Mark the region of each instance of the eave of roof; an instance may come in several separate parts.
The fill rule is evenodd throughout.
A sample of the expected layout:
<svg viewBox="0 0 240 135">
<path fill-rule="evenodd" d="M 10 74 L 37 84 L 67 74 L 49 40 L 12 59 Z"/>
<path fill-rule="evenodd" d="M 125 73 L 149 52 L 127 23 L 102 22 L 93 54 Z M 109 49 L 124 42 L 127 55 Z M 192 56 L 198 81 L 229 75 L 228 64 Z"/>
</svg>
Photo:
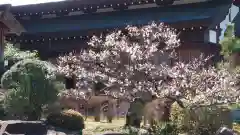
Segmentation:
<svg viewBox="0 0 240 135">
<path fill-rule="evenodd" d="M 6 17 L 0 18 L 0 22 L 1 22 L 9 29 L 8 33 L 13 33 L 19 35 L 24 32 L 26 32 L 24 28 L 14 17 L 11 13 L 8 12 L 4 13 L 4 16 Z"/>
<path fill-rule="evenodd" d="M 87 38 L 87 36 L 98 35 L 102 34 L 107 33 L 116 29 L 122 29 L 125 27 L 116 27 L 118 28 L 107 29 L 103 28 L 101 29 L 97 29 L 79 30 L 74 30 L 76 31 L 69 30 L 53 32 L 47 32 L 29 33 L 24 33 L 17 39 L 30 39 L 37 40 L 41 39 L 58 38 L 69 38 L 74 39 L 75 36 L 77 40 L 78 37 Z M 211 23 L 211 19 L 204 19 L 200 20 L 182 21 L 177 23 L 168 23 L 166 24 L 171 26 L 169 27 L 172 27 L 176 29 L 180 32 L 181 31 L 190 31 L 197 30 L 197 31 L 202 29 L 203 30 L 207 28 Z M 16 38 L 13 35 L 9 34 L 8 37 L 8 39 Z"/>
<path fill-rule="evenodd" d="M 96 0 L 83 0 L 79 1 L 66 1 L 54 2 L 38 4 L 28 5 L 20 6 L 16 6 L 11 9 L 11 11 L 13 14 L 24 13 L 33 13 L 51 11 L 56 11 L 70 9 L 82 8 L 84 7 L 95 6 L 95 7 L 99 6 L 99 8 L 109 8 L 105 6 L 108 5 L 113 5 L 118 3 L 122 3 L 127 2 L 125 3 L 130 3 L 135 2 L 137 6 L 138 4 L 139 6 L 138 1 L 134 0 L 100 0 L 102 1 Z M 232 2 L 232 0 L 207 0 L 209 1 L 201 0 L 195 0 L 201 2 L 192 3 L 188 4 L 191 0 L 187 0 L 186 3 L 187 4 L 180 5 L 172 5 L 174 6 L 178 6 L 182 8 L 187 7 L 191 7 L 193 8 L 197 6 L 203 6 L 201 7 L 212 6 L 216 6 L 220 4 L 228 4 Z M 154 3 L 154 0 L 148 0 L 148 3 Z M 165 7 L 160 7 L 163 8 L 168 8 L 173 6 L 167 6 Z"/>
<path fill-rule="evenodd" d="M 165 11 L 160 8 L 144 9 L 140 9 L 132 11 L 111 12 L 107 13 L 96 14 L 76 16 L 72 16 L 50 19 L 32 20 L 20 21 L 25 27 L 28 33 L 33 33 L 31 34 L 42 32 L 46 32 L 69 31 L 82 31 L 90 29 L 103 29 L 103 28 L 107 29 L 119 27 L 124 27 L 128 25 L 140 25 L 147 24 L 151 21 L 171 23 L 176 23 L 176 22 L 197 20 L 210 19 L 218 13 L 218 7 L 213 8 L 205 8 L 183 9 L 177 9 L 179 10 L 174 9 Z M 141 16 L 138 15 L 141 14 Z M 189 24 L 184 24 L 187 25 Z"/>
</svg>

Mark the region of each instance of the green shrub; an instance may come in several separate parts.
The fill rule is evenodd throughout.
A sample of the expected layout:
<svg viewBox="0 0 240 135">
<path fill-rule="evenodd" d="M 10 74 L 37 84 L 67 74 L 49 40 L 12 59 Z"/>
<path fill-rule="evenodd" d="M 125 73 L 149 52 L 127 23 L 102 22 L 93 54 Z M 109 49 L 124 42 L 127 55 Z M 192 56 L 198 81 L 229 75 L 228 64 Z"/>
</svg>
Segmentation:
<svg viewBox="0 0 240 135">
<path fill-rule="evenodd" d="M 234 123 L 233 126 L 233 130 L 239 134 L 240 134 L 240 125 L 236 123 Z"/>
<path fill-rule="evenodd" d="M 4 89 L 8 89 L 5 97 L 4 104 L 5 109 L 10 113 L 18 115 L 25 115 L 30 120 L 35 120 L 40 119 L 42 112 L 43 106 L 54 102 L 57 100 L 58 88 L 56 88 L 56 82 L 58 81 L 56 75 L 56 70 L 54 66 L 49 63 L 39 60 L 27 59 L 18 62 L 11 67 L 7 72 L 5 72 L 1 79 L 1 84 Z"/>
<path fill-rule="evenodd" d="M 232 124 L 231 113 L 230 109 L 222 106 L 207 106 L 203 107 L 193 108 L 192 109 L 188 108 L 183 109 L 177 106 L 178 105 L 173 105 L 172 107 L 171 118 L 174 123 L 176 123 L 178 130 L 182 132 L 187 132 L 193 135 L 197 135 L 202 133 L 208 135 L 208 134 L 212 134 L 222 126 L 224 125 L 230 127 L 228 128 L 232 128 Z"/>
<path fill-rule="evenodd" d="M 65 129 L 72 130 L 79 130 L 84 129 L 84 121 L 83 117 L 79 112 L 72 110 L 65 110 L 67 111 L 63 111 L 58 113 L 53 113 L 49 115 L 48 114 L 47 121 L 50 125 Z"/>
<path fill-rule="evenodd" d="M 5 65 L 5 68 L 8 69 L 13 65 L 19 61 L 26 59 L 39 59 L 38 52 L 36 51 L 23 51 L 13 45 L 9 43 L 7 43 L 5 44 L 4 55 L 4 60 L 7 61 L 7 65 Z"/>
<path fill-rule="evenodd" d="M 0 101 L 0 120 L 6 119 L 5 118 L 5 117 L 7 114 L 7 113 L 4 108 L 3 103 L 4 102 L 1 98 Z"/>
<path fill-rule="evenodd" d="M 240 104 L 236 103 L 238 104 L 234 104 L 230 105 L 230 107 L 232 110 L 239 109 L 240 109 Z"/>
<path fill-rule="evenodd" d="M 26 59 L 36 59 L 40 58 L 38 56 L 38 52 L 36 51 L 22 51 L 18 48 L 9 43 L 6 43 L 4 50 L 4 60 L 7 60 L 13 63 L 13 64 L 19 61 Z"/>
</svg>

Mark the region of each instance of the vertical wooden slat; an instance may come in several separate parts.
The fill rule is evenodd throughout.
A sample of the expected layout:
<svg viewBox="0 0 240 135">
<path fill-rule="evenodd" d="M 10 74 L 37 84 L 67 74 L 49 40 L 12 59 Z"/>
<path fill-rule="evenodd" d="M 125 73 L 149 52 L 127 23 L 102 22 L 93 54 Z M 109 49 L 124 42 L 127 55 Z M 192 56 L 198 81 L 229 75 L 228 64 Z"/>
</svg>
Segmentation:
<svg viewBox="0 0 240 135">
<path fill-rule="evenodd" d="M 4 26 L 0 24 L 0 74 L 1 76 L 3 72 L 4 74 L 4 41 L 5 37 L 4 39 L 5 35 L 5 30 L 6 30 Z"/>
<path fill-rule="evenodd" d="M 2 28 L 0 24 L 0 61 L 3 61 L 4 51 L 4 29 L 3 26 Z"/>
</svg>

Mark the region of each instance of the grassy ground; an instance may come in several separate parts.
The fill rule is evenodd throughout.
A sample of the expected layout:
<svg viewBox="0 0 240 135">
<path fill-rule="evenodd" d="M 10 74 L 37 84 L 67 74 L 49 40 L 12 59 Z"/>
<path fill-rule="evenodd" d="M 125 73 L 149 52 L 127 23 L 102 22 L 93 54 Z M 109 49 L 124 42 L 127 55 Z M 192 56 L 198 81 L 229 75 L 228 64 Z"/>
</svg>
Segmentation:
<svg viewBox="0 0 240 135">
<path fill-rule="evenodd" d="M 84 135 L 97 135 L 110 132 L 121 132 L 122 127 L 123 128 L 125 121 L 125 119 L 124 118 L 114 119 L 112 123 L 107 123 L 106 120 L 102 120 L 101 122 L 94 122 L 93 118 L 88 118 L 87 122 L 86 120 L 85 123 L 86 126 L 83 132 Z M 239 135 L 240 135 L 240 124 L 235 124 L 234 122 L 233 128 L 236 133 L 237 131 Z"/>
<path fill-rule="evenodd" d="M 93 118 L 88 118 L 86 122 L 85 120 L 85 126 L 86 126 L 83 132 L 84 135 L 96 135 L 108 132 L 122 132 L 120 131 L 124 125 L 125 121 L 125 119 L 124 118 L 114 119 L 112 123 L 107 123 L 106 120 L 102 120 L 101 122 L 94 122 Z"/>
</svg>

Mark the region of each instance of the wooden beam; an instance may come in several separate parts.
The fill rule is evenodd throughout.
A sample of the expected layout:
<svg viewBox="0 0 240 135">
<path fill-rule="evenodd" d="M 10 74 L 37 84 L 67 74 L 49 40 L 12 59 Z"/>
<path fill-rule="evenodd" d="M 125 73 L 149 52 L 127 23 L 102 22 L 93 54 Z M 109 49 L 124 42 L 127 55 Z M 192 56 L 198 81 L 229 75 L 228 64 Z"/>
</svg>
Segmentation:
<svg viewBox="0 0 240 135">
<path fill-rule="evenodd" d="M 18 36 L 23 32 L 25 32 L 25 30 L 23 26 L 18 22 L 10 12 L 4 11 L 3 11 L 0 18 L 0 23 L 4 24 L 6 28 L 7 26 L 8 30 L 8 33 L 12 33 L 18 35 Z"/>
<path fill-rule="evenodd" d="M 4 71 L 4 48 L 5 34 L 6 29 L 0 25 L 0 73 L 3 73 Z"/>
<path fill-rule="evenodd" d="M 0 131 L 0 135 L 3 135 L 8 125 L 7 123 L 2 123 L 1 126 Z"/>
<path fill-rule="evenodd" d="M 4 50 L 4 46 L 5 32 L 5 28 L 1 27 L 1 24 L 0 27 L 0 59 L 1 61 L 4 53 L 3 50 Z"/>
</svg>

